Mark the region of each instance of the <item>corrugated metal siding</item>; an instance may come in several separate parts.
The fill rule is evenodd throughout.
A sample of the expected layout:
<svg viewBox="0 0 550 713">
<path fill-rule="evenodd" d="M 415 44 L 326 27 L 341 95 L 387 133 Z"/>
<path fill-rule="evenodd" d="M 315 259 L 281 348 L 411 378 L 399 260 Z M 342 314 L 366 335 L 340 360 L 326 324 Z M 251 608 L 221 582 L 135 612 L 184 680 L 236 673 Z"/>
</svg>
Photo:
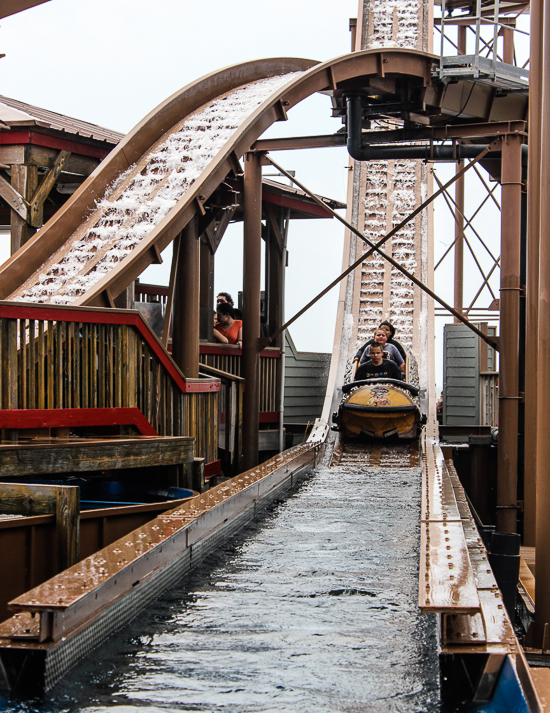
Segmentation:
<svg viewBox="0 0 550 713">
<path fill-rule="evenodd" d="M 443 423 L 449 425 L 456 425 L 479 424 L 479 337 L 466 326 L 450 324 L 444 326 L 444 377 L 443 400 Z"/>
<path fill-rule="evenodd" d="M 322 409 L 328 378 L 331 355 L 322 353 L 298 352 L 288 332 L 286 332 L 285 359 L 285 374 L 284 423 L 291 423 L 306 424 L 321 416 Z"/>
</svg>

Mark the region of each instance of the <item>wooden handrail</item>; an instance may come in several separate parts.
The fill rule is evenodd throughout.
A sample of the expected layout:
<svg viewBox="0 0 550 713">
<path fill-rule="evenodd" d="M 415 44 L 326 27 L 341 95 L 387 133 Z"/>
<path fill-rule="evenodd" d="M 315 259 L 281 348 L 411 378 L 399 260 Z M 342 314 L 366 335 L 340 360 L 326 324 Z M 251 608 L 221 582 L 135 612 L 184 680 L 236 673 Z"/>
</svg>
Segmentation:
<svg viewBox="0 0 550 713">
<path fill-rule="evenodd" d="M 220 343 L 215 343 L 201 342 L 199 346 L 199 351 L 200 355 L 211 354 L 220 354 L 224 355 L 227 354 L 235 356 L 242 356 L 242 350 L 238 349 L 233 345 L 228 345 Z M 280 349 L 276 347 L 268 347 L 260 351 L 260 357 L 275 358 L 280 358 L 281 354 Z"/>
<path fill-rule="evenodd" d="M 159 437 L 157 432 L 137 407 L 115 407 L 111 408 L 68 408 L 46 409 L 0 409 L 0 429 L 26 429 L 59 428 L 69 427 L 74 428 L 93 426 L 111 426 L 134 425 L 141 435 Z"/>
<path fill-rule="evenodd" d="M 243 397 L 245 386 L 245 378 L 217 368 L 201 363 L 199 369 L 219 379 L 225 387 L 225 394 L 222 393 L 219 404 L 220 413 L 224 414 L 225 419 L 224 442 L 224 469 L 226 473 L 230 472 L 234 475 L 240 471 L 242 454 L 242 419 Z"/>
<path fill-rule="evenodd" d="M 200 364 L 199 371 L 203 371 L 211 376 L 218 378 L 222 381 L 227 380 L 225 381 L 241 382 L 244 384 L 245 380 L 244 378 L 216 368 L 205 364 Z"/>
<path fill-rule="evenodd" d="M 94 308 L 41 305 L 2 301 L 0 305 L 0 361 L 4 362 L 0 384 L 0 406 L 4 414 L 5 427 L 15 429 L 15 424 L 25 422 L 26 415 L 21 419 L 20 410 L 28 411 L 30 419 L 38 419 L 39 427 L 52 427 L 61 417 L 57 410 L 73 409 L 81 421 L 88 409 L 93 410 L 92 419 L 98 419 L 101 409 L 124 408 L 140 410 L 144 417 L 141 426 L 146 428 L 147 422 L 162 436 L 182 435 L 196 437 L 196 454 L 210 462 L 216 461 L 218 446 L 218 405 L 222 382 L 215 377 L 185 378 L 143 319 L 138 311 Z"/>
<path fill-rule="evenodd" d="M 120 310 L 107 308 L 85 307 L 57 306 L 6 301 L 0 301 L 0 318 L 35 320 L 92 324 L 123 325 L 135 327 L 183 393 L 213 391 L 220 391 L 220 383 L 208 380 L 187 380 L 176 364 L 144 320 L 140 312 L 136 310 Z"/>
</svg>

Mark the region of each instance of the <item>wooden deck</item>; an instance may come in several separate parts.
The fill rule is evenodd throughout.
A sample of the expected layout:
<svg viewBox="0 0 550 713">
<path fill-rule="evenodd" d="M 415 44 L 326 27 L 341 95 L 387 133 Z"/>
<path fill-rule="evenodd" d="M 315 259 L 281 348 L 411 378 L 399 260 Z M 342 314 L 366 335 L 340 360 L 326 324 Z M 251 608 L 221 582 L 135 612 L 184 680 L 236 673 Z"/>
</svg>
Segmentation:
<svg viewBox="0 0 550 713">
<path fill-rule="evenodd" d="M 188 468 L 193 462 L 193 437 L 160 437 L 138 436 L 133 438 L 89 439 L 84 438 L 48 439 L 10 444 L 0 443 L 0 472 L 2 478 L 10 478 L 72 473 L 77 474 L 141 468 L 161 468 L 172 467 L 171 474 L 159 479 L 156 484 L 184 487 L 188 479 Z"/>
</svg>

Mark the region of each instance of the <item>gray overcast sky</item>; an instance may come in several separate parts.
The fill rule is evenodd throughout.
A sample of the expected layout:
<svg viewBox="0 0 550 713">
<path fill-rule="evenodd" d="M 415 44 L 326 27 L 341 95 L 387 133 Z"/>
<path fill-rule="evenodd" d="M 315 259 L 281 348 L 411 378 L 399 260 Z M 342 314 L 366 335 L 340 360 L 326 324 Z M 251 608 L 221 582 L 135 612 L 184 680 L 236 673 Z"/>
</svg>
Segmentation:
<svg viewBox="0 0 550 713">
<path fill-rule="evenodd" d="M 324 60 L 350 51 L 349 17 L 356 17 L 358 0 L 280 0 L 276 2 L 203 0 L 165 0 L 153 3 L 148 0 L 55 0 L 3 20 L 0 26 L 0 51 L 7 55 L 0 62 L 0 93 L 20 100 L 127 133 L 147 113 L 176 90 L 203 75 L 224 66 L 260 57 L 295 56 Z M 289 268 L 287 272 L 287 316 L 293 315 L 340 272 L 343 227 L 334 220 L 295 221 L 289 235 Z M 314 191 L 345 201 L 348 156 L 344 148 L 320 151 L 279 153 L 278 160 L 287 168 L 297 170 L 297 176 Z M 299 349 L 330 352 L 332 346 L 337 294 L 334 290 L 290 330 Z M 289 122 L 277 124 L 270 133 L 280 135 L 334 132 L 340 128 L 339 120 L 331 119 L 329 98 L 318 95 L 291 111 Z M 215 288 L 235 293 L 242 288 L 242 252 L 239 227 L 235 226 L 222 242 L 217 259 Z M 167 248 L 164 265 L 149 271 L 144 280 L 167 282 L 170 254 Z"/>
</svg>

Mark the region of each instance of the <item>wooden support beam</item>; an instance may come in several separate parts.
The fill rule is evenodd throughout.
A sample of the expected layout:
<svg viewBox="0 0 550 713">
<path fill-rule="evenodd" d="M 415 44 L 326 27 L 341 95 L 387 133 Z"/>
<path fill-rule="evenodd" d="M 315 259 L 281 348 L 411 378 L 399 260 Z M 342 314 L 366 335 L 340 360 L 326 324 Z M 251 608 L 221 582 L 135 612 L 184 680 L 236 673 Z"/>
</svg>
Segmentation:
<svg viewBox="0 0 550 713">
<path fill-rule="evenodd" d="M 245 379 L 245 386 L 243 410 L 243 466 L 245 470 L 255 467 L 258 463 L 259 441 L 259 431 L 258 427 L 260 399 L 259 380 L 260 296 L 261 259 L 262 193 L 261 155 L 249 153 L 245 155 L 244 192 L 244 219 L 243 228 L 244 238 L 243 261 L 243 324 L 242 375 Z"/>
<path fill-rule="evenodd" d="M 161 341 L 165 349 L 167 348 L 169 337 L 172 318 L 175 286 L 179 256 L 181 237 L 181 233 L 173 240 L 173 249 L 168 293 L 164 319 L 164 323 Z"/>
<path fill-rule="evenodd" d="M 59 490 L 56 501 L 56 523 L 57 557 L 58 569 L 62 571 L 70 567 L 78 561 L 79 557 L 80 499 L 80 488 L 73 486 L 58 486 Z"/>
<path fill-rule="evenodd" d="M 28 204 L 19 192 L 0 175 L 0 197 L 4 199 L 10 208 L 24 220 L 26 220 L 28 209 Z"/>
<path fill-rule="evenodd" d="M 164 262 L 163 261 L 160 249 L 157 243 L 155 241 L 151 247 L 151 251 L 153 252 L 154 256 L 152 263 L 153 264 L 161 264 Z"/>
<path fill-rule="evenodd" d="M 207 246 L 212 254 L 214 254 L 216 250 L 215 245 L 213 240 L 213 236 L 215 231 L 214 223 L 211 223 L 203 232 L 201 236 L 201 241 L 204 241 Z"/>
<path fill-rule="evenodd" d="M 9 166 L 22 164 L 35 166 L 48 169 L 52 168 L 59 154 L 57 150 L 29 144 L 25 145 L 4 145 L 0 146 L 0 162 Z M 64 166 L 64 170 L 72 174 L 86 177 L 90 175 L 99 163 L 98 159 L 72 153 L 68 157 Z"/>
<path fill-rule="evenodd" d="M 36 166 L 30 166 L 24 165 L 13 165 L 11 171 L 11 185 L 27 202 L 36 190 L 38 182 L 38 170 Z M 21 217 L 16 211 L 12 210 L 11 215 L 11 253 L 16 252 L 35 232 L 25 218 Z"/>
<path fill-rule="evenodd" d="M 272 234 L 275 238 L 278 246 L 279 252 L 282 253 L 283 245 L 283 239 L 280 228 L 279 222 L 278 222 L 275 210 L 270 204 L 264 203 L 264 210 L 266 214 Z"/>
<path fill-rule="evenodd" d="M 58 571 L 63 571 L 77 562 L 79 557 L 79 533 L 80 491 L 77 486 L 34 485 L 15 483 L 0 483 L 0 499 L 2 511 L 11 514 L 28 515 L 39 515 L 56 514 L 57 566 Z"/>
<path fill-rule="evenodd" d="M 38 228 L 42 226 L 43 222 L 43 207 L 44 203 L 54 186 L 70 155 L 69 151 L 60 151 L 53 165 L 45 175 L 30 201 L 30 210 L 29 221 L 32 227 Z"/>
<path fill-rule="evenodd" d="M 215 232 L 213 236 L 213 241 L 216 252 L 228 226 L 236 211 L 237 206 L 231 206 L 225 210 L 216 228 Z"/>
<path fill-rule="evenodd" d="M 275 333 L 283 323 L 283 308 L 284 298 L 283 294 L 284 288 L 282 255 L 283 251 L 283 238 L 276 212 L 271 206 L 264 205 L 268 219 L 268 237 L 266 247 L 266 300 L 267 312 L 266 316 L 270 334 Z M 282 343 L 282 334 L 278 335 L 274 345 L 280 347 Z M 287 210 L 279 208 L 279 215 Z"/>
<path fill-rule="evenodd" d="M 199 277 L 200 273 L 198 223 L 196 216 L 190 220 L 181 233 L 180 240 L 179 255 L 176 274 L 173 319 L 172 355 L 174 360 L 186 377 L 199 378 Z"/>
<path fill-rule="evenodd" d="M 234 214 L 237 206 L 231 206 L 216 213 L 214 218 L 210 221 L 206 227 L 199 224 L 199 229 L 201 232 L 201 236 L 205 237 L 213 255 L 215 253 Z"/>
<path fill-rule="evenodd" d="M 213 342 L 213 325 L 214 285 L 214 256 L 211 250 L 209 243 L 201 240 L 199 248 L 200 254 L 200 271 L 199 294 L 199 339 L 209 342 Z"/>
</svg>

